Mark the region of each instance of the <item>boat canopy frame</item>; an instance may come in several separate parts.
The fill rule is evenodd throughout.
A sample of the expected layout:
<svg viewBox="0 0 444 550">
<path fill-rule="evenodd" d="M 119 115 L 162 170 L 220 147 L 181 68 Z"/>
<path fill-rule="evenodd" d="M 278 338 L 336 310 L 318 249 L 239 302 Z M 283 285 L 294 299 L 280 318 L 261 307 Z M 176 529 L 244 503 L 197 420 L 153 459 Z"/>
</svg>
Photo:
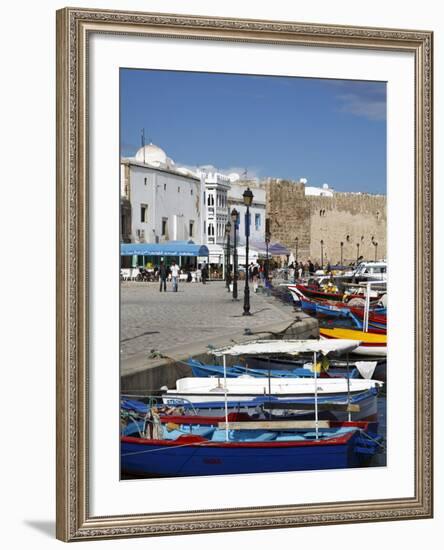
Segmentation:
<svg viewBox="0 0 444 550">
<path fill-rule="evenodd" d="M 336 352 L 339 353 L 350 353 L 362 343 L 355 340 L 345 339 L 335 341 L 321 339 L 317 340 L 313 339 L 306 340 L 258 340 L 234 345 L 222 348 L 210 350 L 211 354 L 218 357 L 228 355 L 232 356 L 247 355 L 265 355 L 265 356 L 278 354 L 297 355 L 304 353 L 315 353 L 325 355 Z"/>
<path fill-rule="evenodd" d="M 314 377 L 315 425 L 316 441 L 319 437 L 318 385 L 317 369 L 316 368 L 318 353 L 325 356 L 331 352 L 335 352 L 346 353 L 347 359 L 347 385 L 348 405 L 350 405 L 349 353 L 359 346 L 361 343 L 353 340 L 324 340 L 320 339 L 316 340 L 311 340 L 260 340 L 238 344 L 219 349 L 213 349 L 210 353 L 215 356 L 222 356 L 223 362 L 225 425 L 225 439 L 228 443 L 229 437 L 228 404 L 227 393 L 227 366 L 226 359 L 227 355 L 233 356 L 246 355 L 262 355 L 269 356 L 275 354 L 280 354 L 297 355 L 301 353 L 313 353 Z M 271 395 L 270 376 L 269 372 L 269 392 Z M 349 420 L 351 420 L 351 414 L 349 411 Z"/>
</svg>

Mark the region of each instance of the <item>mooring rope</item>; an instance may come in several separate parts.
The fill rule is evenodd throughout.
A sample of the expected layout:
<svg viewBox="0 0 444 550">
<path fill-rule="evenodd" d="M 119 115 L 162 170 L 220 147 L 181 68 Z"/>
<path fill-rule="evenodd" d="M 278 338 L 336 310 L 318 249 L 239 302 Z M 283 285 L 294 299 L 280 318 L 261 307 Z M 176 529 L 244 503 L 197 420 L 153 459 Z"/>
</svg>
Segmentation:
<svg viewBox="0 0 444 550">
<path fill-rule="evenodd" d="M 121 454 L 122 457 L 135 455 L 155 452 L 164 450 L 182 448 L 182 447 L 197 446 L 205 445 L 212 442 L 209 440 L 201 442 L 186 443 L 188 444 L 176 445 L 170 447 L 168 446 L 164 447 L 166 448 L 150 449 L 142 451 L 136 451 L 132 452 L 124 453 Z M 224 443 L 226 442 L 221 442 Z"/>
</svg>

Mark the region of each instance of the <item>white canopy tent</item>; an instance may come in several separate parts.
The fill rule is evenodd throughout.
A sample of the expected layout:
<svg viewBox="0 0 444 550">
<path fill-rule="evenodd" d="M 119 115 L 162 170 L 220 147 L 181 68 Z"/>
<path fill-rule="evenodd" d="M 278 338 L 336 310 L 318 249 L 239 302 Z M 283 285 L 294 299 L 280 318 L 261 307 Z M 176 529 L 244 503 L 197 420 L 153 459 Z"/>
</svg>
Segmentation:
<svg viewBox="0 0 444 550">
<path fill-rule="evenodd" d="M 230 356 L 247 355 L 263 355 L 282 354 L 297 355 L 301 353 L 319 353 L 326 355 L 331 352 L 347 353 L 352 351 L 358 347 L 361 342 L 346 339 L 336 340 L 318 339 L 320 340 L 309 339 L 307 340 L 261 340 L 239 344 L 228 347 L 212 350 L 211 354 L 217 356 L 232 355 Z"/>
</svg>

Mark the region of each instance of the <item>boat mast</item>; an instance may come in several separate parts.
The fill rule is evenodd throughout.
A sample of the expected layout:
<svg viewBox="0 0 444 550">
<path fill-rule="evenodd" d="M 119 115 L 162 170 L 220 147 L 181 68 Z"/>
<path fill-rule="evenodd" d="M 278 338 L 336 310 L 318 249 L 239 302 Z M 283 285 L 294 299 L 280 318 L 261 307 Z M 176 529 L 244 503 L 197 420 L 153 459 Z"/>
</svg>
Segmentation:
<svg viewBox="0 0 444 550">
<path fill-rule="evenodd" d="M 348 421 L 351 421 L 351 411 L 350 404 L 351 406 L 350 389 L 350 381 L 349 360 L 349 353 L 347 350 L 346 357 L 346 366 L 347 384 L 347 388 L 348 416 Z"/>
<path fill-rule="evenodd" d="M 223 360 L 224 382 L 224 395 L 225 417 L 225 437 L 227 443 L 229 438 L 228 435 L 228 415 L 227 394 L 227 388 L 226 367 L 226 354 L 224 354 L 223 356 Z"/>
<path fill-rule="evenodd" d="M 318 423 L 318 410 L 317 389 L 317 355 L 315 350 L 314 355 L 314 378 L 315 400 L 315 422 L 316 440 L 317 440 L 319 436 L 318 431 L 319 428 Z"/>
<path fill-rule="evenodd" d="M 371 282 L 369 281 L 368 281 L 366 286 L 365 307 L 364 311 L 363 330 L 364 332 L 368 332 L 369 315 L 370 303 Z"/>
</svg>

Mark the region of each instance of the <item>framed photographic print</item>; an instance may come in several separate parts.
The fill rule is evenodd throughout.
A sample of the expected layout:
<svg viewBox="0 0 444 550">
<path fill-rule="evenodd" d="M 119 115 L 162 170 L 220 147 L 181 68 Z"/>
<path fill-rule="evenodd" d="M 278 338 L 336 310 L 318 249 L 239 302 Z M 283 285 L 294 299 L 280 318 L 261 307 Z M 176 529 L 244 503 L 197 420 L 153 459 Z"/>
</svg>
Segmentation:
<svg viewBox="0 0 444 550">
<path fill-rule="evenodd" d="M 57 13 L 57 212 L 58 220 L 57 279 L 57 536 L 62 540 L 177 534 L 432 517 L 432 32 L 65 8 Z"/>
</svg>

